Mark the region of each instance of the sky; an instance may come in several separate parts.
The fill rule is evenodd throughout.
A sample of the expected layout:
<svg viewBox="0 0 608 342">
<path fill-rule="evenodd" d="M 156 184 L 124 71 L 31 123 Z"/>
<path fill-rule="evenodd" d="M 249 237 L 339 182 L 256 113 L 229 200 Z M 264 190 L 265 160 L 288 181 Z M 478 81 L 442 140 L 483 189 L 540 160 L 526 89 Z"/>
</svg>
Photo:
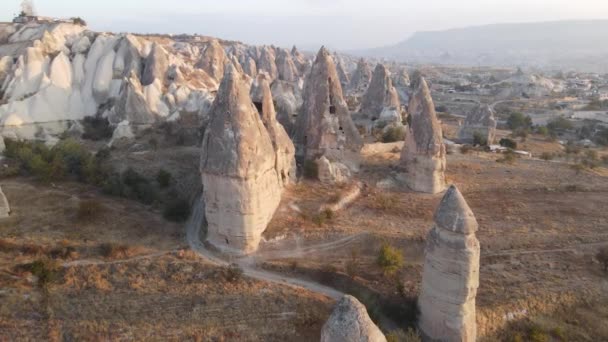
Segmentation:
<svg viewBox="0 0 608 342">
<path fill-rule="evenodd" d="M 195 33 L 254 44 L 274 44 L 286 47 L 293 45 L 312 50 L 322 45 L 341 50 L 354 50 L 392 45 L 406 39 L 415 31 L 430 31 L 486 24 L 584 19 L 608 19 L 608 0 L 372 0 L 102 0 L 34 0 L 38 15 L 62 17 L 80 16 L 87 21 L 91 29 L 99 31 L 146 33 Z M 21 0 L 1 0 L 0 5 L 0 21 L 9 21 L 20 9 Z"/>
</svg>

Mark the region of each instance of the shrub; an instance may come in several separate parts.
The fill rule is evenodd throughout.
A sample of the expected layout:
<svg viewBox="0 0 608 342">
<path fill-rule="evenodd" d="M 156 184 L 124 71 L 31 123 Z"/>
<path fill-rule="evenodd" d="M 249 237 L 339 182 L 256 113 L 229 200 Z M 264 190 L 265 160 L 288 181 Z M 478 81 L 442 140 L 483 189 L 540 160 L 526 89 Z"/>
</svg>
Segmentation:
<svg viewBox="0 0 608 342">
<path fill-rule="evenodd" d="M 473 146 L 466 144 L 465 144 L 460 147 L 460 153 L 463 154 L 467 154 L 471 151 L 473 150 Z"/>
<path fill-rule="evenodd" d="M 541 135 L 545 136 L 549 135 L 549 129 L 545 126 L 539 126 L 537 129 L 537 133 Z"/>
<path fill-rule="evenodd" d="M 190 206 L 187 200 L 180 199 L 176 199 L 166 204 L 166 206 L 163 212 L 163 217 L 169 221 L 176 222 L 183 222 L 187 220 L 190 214 Z"/>
<path fill-rule="evenodd" d="M 517 113 L 513 113 L 508 117 L 507 121 L 507 125 L 511 130 L 524 129 L 529 129 L 532 125 L 532 120 L 529 116 L 525 116 L 523 113 L 515 112 Z"/>
<path fill-rule="evenodd" d="M 128 257 L 129 253 L 129 246 L 113 243 L 103 243 L 99 246 L 100 248 L 100 252 L 102 256 L 111 259 L 124 258 Z"/>
<path fill-rule="evenodd" d="M 327 221 L 331 221 L 334 217 L 334 212 L 329 209 L 327 209 L 313 216 L 312 221 L 320 227 L 322 227 Z"/>
<path fill-rule="evenodd" d="M 377 263 L 381 268 L 385 275 L 389 275 L 393 274 L 401 268 L 404 264 L 404 260 L 402 252 L 391 246 L 385 243 L 381 248 L 377 259 Z"/>
<path fill-rule="evenodd" d="M 97 141 L 111 138 L 113 134 L 113 131 L 107 119 L 97 116 L 90 117 L 85 117 L 83 124 L 84 132 L 82 136 L 83 139 Z"/>
<path fill-rule="evenodd" d="M 547 128 L 549 132 L 555 132 L 568 130 L 573 128 L 573 126 L 572 122 L 567 119 L 563 117 L 559 117 L 552 120 L 547 124 Z"/>
<path fill-rule="evenodd" d="M 244 273 L 244 272 L 241 267 L 237 264 L 231 264 L 231 265 L 224 267 L 222 272 L 224 277 L 227 282 L 234 283 L 240 281 Z"/>
<path fill-rule="evenodd" d="M 394 142 L 403 141 L 405 138 L 405 136 L 403 128 L 395 126 L 392 126 L 385 130 L 382 136 L 382 142 L 385 143 L 390 143 Z"/>
<path fill-rule="evenodd" d="M 475 131 L 473 135 L 473 145 L 480 146 L 487 146 L 488 144 L 487 136 L 486 136 L 480 132 Z"/>
<path fill-rule="evenodd" d="M 547 152 L 543 152 L 540 156 L 541 159 L 547 161 L 553 160 L 554 159 L 554 155 L 551 153 Z"/>
<path fill-rule="evenodd" d="M 304 162 L 303 169 L 303 174 L 305 178 L 310 179 L 318 179 L 319 172 L 318 168 L 318 164 L 315 161 L 311 160 L 307 160 Z"/>
<path fill-rule="evenodd" d="M 158 183 L 161 188 L 167 188 L 170 184 L 172 177 L 171 173 L 168 172 L 163 169 L 160 169 L 158 173 L 156 179 Z"/>
<path fill-rule="evenodd" d="M 46 259 L 40 259 L 28 264 L 22 266 L 24 270 L 28 271 L 38 278 L 38 285 L 44 288 L 48 287 L 47 286 L 58 278 L 58 267 L 55 263 L 50 260 Z"/>
<path fill-rule="evenodd" d="M 516 149 L 517 147 L 517 142 L 514 141 L 514 140 L 506 138 L 504 138 L 500 140 L 499 144 L 503 147 L 505 147 L 511 149 Z"/>
<path fill-rule="evenodd" d="M 359 264 L 359 257 L 358 253 L 356 249 L 352 249 L 351 252 L 350 257 L 347 261 L 345 265 L 345 271 L 348 276 L 354 279 L 358 270 Z"/>
<path fill-rule="evenodd" d="M 502 158 L 500 158 L 496 161 L 500 163 L 512 164 L 516 161 L 518 157 L 517 156 L 512 150 L 508 150 L 503 154 Z"/>
<path fill-rule="evenodd" d="M 387 342 L 422 342 L 420 335 L 414 329 L 410 328 L 406 331 L 400 329 L 390 332 L 386 337 Z"/>
<path fill-rule="evenodd" d="M 156 190 L 146 178 L 131 168 L 126 169 L 121 176 L 122 183 L 125 185 L 122 187 L 123 196 L 135 199 L 145 204 L 151 204 L 159 198 Z"/>
<path fill-rule="evenodd" d="M 602 264 L 604 272 L 608 272 L 608 247 L 604 247 L 600 249 L 596 255 L 597 260 Z"/>
</svg>

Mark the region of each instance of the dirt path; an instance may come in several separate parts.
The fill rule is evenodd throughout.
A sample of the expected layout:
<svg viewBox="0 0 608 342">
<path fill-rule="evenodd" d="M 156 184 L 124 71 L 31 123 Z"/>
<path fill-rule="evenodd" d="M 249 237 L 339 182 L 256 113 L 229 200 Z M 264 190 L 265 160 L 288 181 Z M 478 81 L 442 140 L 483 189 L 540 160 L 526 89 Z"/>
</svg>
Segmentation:
<svg viewBox="0 0 608 342">
<path fill-rule="evenodd" d="M 200 200 L 195 203 L 191 216 L 186 225 L 187 236 L 186 236 L 188 243 L 192 249 L 194 251 L 209 262 L 218 266 L 228 266 L 232 263 L 237 264 L 243 271 L 245 275 L 260 280 L 309 290 L 313 292 L 322 294 L 337 300 L 342 297 L 344 293 L 329 287 L 310 281 L 285 276 L 255 268 L 251 257 L 236 259 L 231 262 L 225 260 L 217 256 L 206 248 L 200 239 L 201 228 L 203 221 L 203 206 Z"/>
<path fill-rule="evenodd" d="M 608 246 L 608 241 L 600 242 L 581 244 L 569 247 L 562 248 L 556 249 L 549 249 L 527 250 L 506 250 L 493 253 L 483 254 L 482 252 L 482 257 L 505 256 L 530 255 L 529 254 L 535 255 L 546 254 L 558 253 L 571 252 L 577 252 L 589 248 L 599 247 L 604 246 Z"/>
<path fill-rule="evenodd" d="M 176 250 L 170 250 L 172 251 L 167 251 L 137 256 L 132 258 L 111 261 L 97 260 L 78 260 L 64 263 L 62 266 L 65 268 L 74 267 L 88 266 L 97 265 L 107 265 L 120 264 L 127 263 L 135 261 L 139 261 L 147 259 L 155 258 L 175 253 L 178 251 Z"/>
</svg>

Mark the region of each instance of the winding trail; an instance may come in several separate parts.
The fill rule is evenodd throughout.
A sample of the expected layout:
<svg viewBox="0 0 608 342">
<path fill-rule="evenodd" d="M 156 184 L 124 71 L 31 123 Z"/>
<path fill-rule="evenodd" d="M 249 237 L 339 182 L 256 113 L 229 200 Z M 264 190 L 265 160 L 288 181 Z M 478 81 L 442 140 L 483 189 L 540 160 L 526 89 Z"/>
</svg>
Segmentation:
<svg viewBox="0 0 608 342">
<path fill-rule="evenodd" d="M 204 206 L 201 198 L 195 202 L 191 216 L 188 221 L 186 227 L 186 235 L 187 241 L 193 251 L 206 260 L 211 263 L 218 266 L 228 266 L 231 264 L 237 264 L 243 271 L 245 275 L 255 279 L 293 287 L 306 289 L 313 292 L 322 294 L 331 298 L 337 300 L 344 296 L 344 293 L 335 289 L 310 281 L 297 278 L 289 277 L 275 273 L 258 269 L 254 267 L 255 263 L 253 257 L 245 257 L 236 259 L 230 262 L 216 255 L 207 249 L 200 239 L 201 228 L 203 224 L 204 218 L 203 212 Z"/>
</svg>

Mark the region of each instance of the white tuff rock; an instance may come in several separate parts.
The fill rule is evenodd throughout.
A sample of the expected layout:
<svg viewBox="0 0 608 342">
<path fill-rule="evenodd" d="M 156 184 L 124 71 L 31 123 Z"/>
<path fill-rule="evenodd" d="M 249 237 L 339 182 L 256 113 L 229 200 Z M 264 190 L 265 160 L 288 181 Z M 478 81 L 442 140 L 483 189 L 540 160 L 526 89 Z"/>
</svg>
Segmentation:
<svg viewBox="0 0 608 342">
<path fill-rule="evenodd" d="M 206 130 L 203 140 L 200 166 L 204 191 L 206 217 L 208 222 L 208 241 L 223 250 L 240 254 L 248 254 L 257 250 L 262 235 L 280 203 L 283 186 L 277 167 L 278 156 L 289 149 L 276 148 L 249 94 L 250 90 L 246 76 L 237 72 L 232 65 L 228 65 L 211 111 L 211 118 Z"/>
<path fill-rule="evenodd" d="M 427 237 L 421 292 L 419 299 L 420 316 L 419 321 L 419 327 L 424 337 L 431 341 L 460 342 L 475 342 L 477 333 L 475 301 L 479 280 L 480 245 L 475 235 L 478 225 L 474 215 L 462 195 L 453 185 L 445 194 L 435 214 L 435 225 Z"/>
<path fill-rule="evenodd" d="M 330 317 L 323 327 L 321 333 L 321 342 L 386 342 L 386 338 L 381 331 L 373 322 L 370 318 L 364 305 L 360 303 L 357 299 L 349 295 L 345 295 L 338 303 L 335 307 Z"/>
<path fill-rule="evenodd" d="M 409 108 L 411 123 L 406 132 L 405 144 L 401 156 L 401 164 L 405 171 L 404 177 L 407 186 L 414 191 L 434 194 L 444 191 L 446 186 L 444 171 L 446 167 L 446 149 L 443 141 L 441 125 L 437 118 L 434 105 L 430 91 L 424 78 L 419 78 L 418 87 L 410 99 Z"/>
</svg>

